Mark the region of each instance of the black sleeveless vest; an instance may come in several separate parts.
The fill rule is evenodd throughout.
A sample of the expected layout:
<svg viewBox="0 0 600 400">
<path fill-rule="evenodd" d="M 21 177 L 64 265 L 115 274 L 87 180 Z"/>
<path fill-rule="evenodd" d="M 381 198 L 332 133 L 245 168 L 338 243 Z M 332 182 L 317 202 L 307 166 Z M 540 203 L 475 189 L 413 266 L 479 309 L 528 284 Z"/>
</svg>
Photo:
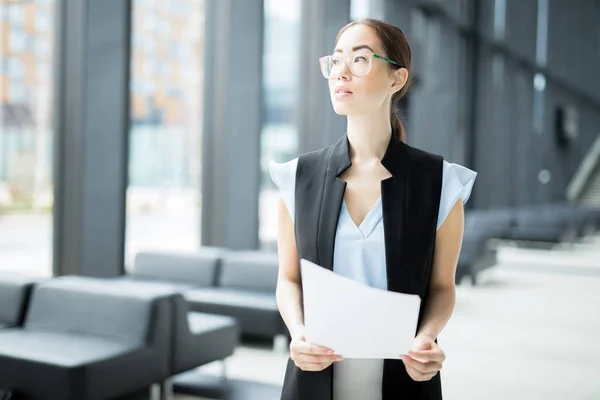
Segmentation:
<svg viewBox="0 0 600 400">
<path fill-rule="evenodd" d="M 427 299 L 432 267 L 439 205 L 441 193 L 443 165 L 441 157 L 410 147 L 393 135 L 381 163 L 393 175 L 381 183 L 388 291 L 417 294 L 421 297 L 421 307 L 418 326 L 420 326 Z M 335 145 L 321 150 L 300 155 L 297 166 L 295 196 L 295 230 L 298 256 L 332 270 L 335 235 L 346 184 L 338 176 L 351 165 L 348 140 L 345 134 Z M 415 382 L 410 378 L 401 360 L 384 359 L 382 390 L 383 400 L 442 400 L 440 373 L 427 382 Z M 319 372 L 302 371 L 289 358 L 286 371 L 281 400 L 333 400 L 333 365 Z"/>
</svg>

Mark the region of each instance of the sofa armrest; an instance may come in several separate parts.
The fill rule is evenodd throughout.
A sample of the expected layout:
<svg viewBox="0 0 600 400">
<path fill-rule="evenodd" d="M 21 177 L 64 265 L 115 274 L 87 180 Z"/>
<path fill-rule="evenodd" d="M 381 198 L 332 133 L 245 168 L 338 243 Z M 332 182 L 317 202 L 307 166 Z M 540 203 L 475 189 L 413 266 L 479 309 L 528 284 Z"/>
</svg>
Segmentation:
<svg viewBox="0 0 600 400">
<path fill-rule="evenodd" d="M 3 274 L 0 278 L 0 323 L 6 327 L 11 326 L 22 325 L 28 304 L 31 290 L 37 279 L 18 275 Z"/>
</svg>

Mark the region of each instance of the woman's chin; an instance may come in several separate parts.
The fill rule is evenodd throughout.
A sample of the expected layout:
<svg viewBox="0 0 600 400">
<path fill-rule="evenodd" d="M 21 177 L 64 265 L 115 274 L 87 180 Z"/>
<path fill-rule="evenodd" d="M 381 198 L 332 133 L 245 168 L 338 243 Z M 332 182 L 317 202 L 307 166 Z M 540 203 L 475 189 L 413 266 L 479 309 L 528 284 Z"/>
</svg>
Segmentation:
<svg viewBox="0 0 600 400">
<path fill-rule="evenodd" d="M 345 104 L 336 104 L 336 102 L 334 102 L 333 105 L 334 111 L 339 115 L 348 115 L 349 111 L 349 107 Z"/>
</svg>

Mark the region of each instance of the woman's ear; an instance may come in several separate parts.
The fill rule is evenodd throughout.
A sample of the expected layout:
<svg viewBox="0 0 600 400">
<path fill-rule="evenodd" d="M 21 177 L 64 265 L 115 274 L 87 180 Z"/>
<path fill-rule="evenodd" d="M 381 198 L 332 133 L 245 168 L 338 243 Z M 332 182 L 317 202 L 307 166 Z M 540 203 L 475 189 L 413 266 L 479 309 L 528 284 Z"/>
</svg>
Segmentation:
<svg viewBox="0 0 600 400">
<path fill-rule="evenodd" d="M 399 68 L 398 70 L 394 71 L 394 81 L 391 87 L 390 88 L 390 94 L 393 94 L 401 90 L 405 85 L 408 79 L 408 70 L 405 68 Z"/>
</svg>

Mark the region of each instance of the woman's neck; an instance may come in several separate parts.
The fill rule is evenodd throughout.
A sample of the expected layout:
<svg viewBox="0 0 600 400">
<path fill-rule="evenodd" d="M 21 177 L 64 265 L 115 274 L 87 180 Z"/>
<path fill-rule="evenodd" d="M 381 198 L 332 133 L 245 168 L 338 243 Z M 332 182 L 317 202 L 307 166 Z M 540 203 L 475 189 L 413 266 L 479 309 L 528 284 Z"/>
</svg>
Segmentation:
<svg viewBox="0 0 600 400">
<path fill-rule="evenodd" d="M 351 161 L 360 163 L 374 161 L 380 161 L 383 157 L 386 151 L 390 141 L 392 133 L 389 115 L 384 117 L 371 115 L 353 115 L 347 117 L 347 131 L 350 148 Z"/>
</svg>

